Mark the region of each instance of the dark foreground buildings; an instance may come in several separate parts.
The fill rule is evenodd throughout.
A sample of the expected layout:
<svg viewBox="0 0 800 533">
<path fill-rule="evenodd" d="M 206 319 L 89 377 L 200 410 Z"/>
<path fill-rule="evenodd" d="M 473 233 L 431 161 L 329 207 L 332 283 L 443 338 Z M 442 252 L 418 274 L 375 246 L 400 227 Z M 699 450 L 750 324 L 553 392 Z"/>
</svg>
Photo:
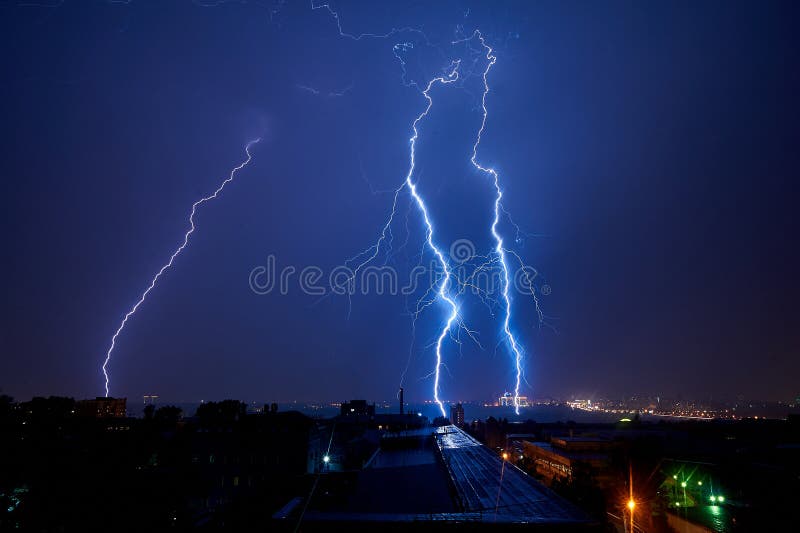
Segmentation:
<svg viewBox="0 0 800 533">
<path fill-rule="evenodd" d="M 187 417 L 176 407 L 145 406 L 143 418 L 116 417 L 114 403 L 79 404 L 68 398 L 38 398 L 21 404 L 2 397 L 0 409 L 0 531 L 140 531 L 183 530 L 234 531 L 372 531 L 422 529 L 570 531 L 622 531 L 632 480 L 637 530 L 664 533 L 679 531 L 794 531 L 793 504 L 800 489 L 800 427 L 796 420 L 713 422 L 586 424 L 510 424 L 503 420 L 475 421 L 461 429 L 442 420 L 439 428 L 417 413 L 376 413 L 373 406 L 360 400 L 344 404 L 338 417 L 316 420 L 294 411 L 281 412 L 274 406 L 250 413 L 244 403 L 231 400 L 203 404 Z"/>
<path fill-rule="evenodd" d="M 300 522 L 303 530 L 362 531 L 449 528 L 491 530 L 520 529 L 555 531 L 603 531 L 602 524 L 547 488 L 454 425 L 435 428 L 428 426 L 381 435 L 377 448 L 361 469 L 347 471 L 323 471 L 317 477 L 316 488 L 310 499 L 306 495 L 292 499 L 274 515 L 275 526 L 287 531 L 294 530 Z"/>
<path fill-rule="evenodd" d="M 644 531 L 660 533 L 683 532 L 773 532 L 798 530 L 792 504 L 800 490 L 800 418 L 790 415 L 785 419 L 755 419 L 711 421 L 681 420 L 645 422 L 632 415 L 612 424 L 566 423 L 538 424 L 531 422 L 516 424 L 492 418 L 471 423 L 467 430 L 495 448 L 504 450 L 519 467 L 597 518 L 604 516 L 620 529 L 629 521 L 628 501 L 633 497 L 635 524 Z"/>
<path fill-rule="evenodd" d="M 144 418 L 97 417 L 83 411 L 69 398 L 37 398 L 30 402 L 14 404 L 7 397 L 0 406 L 0 530 L 47 531 L 160 531 L 165 529 L 262 530 L 270 523 L 272 513 L 284 503 L 286 494 L 306 493 L 314 473 L 321 468 L 327 427 L 297 412 L 267 411 L 261 414 L 248 414 L 244 404 L 234 400 L 201 404 L 194 416 L 184 417 L 176 407 L 146 408 Z"/>
<path fill-rule="evenodd" d="M 68 398 L 36 398 L 30 402 L 14 403 L 6 396 L 0 404 L 0 505 L 0 530 L 47 531 L 130 531 L 195 530 L 263 531 L 354 530 L 472 527 L 487 530 L 514 528 L 523 523 L 561 531 L 597 530 L 599 523 L 454 426 L 432 427 L 427 418 L 415 413 L 375 414 L 373 406 L 361 401 L 349 402 L 334 419 L 314 420 L 296 411 L 280 412 L 274 407 L 250 414 L 243 403 L 231 400 L 201 404 L 193 416 L 184 417 L 179 408 L 146 406 L 143 418 L 118 417 L 115 401 L 95 400 L 77 402 Z"/>
</svg>

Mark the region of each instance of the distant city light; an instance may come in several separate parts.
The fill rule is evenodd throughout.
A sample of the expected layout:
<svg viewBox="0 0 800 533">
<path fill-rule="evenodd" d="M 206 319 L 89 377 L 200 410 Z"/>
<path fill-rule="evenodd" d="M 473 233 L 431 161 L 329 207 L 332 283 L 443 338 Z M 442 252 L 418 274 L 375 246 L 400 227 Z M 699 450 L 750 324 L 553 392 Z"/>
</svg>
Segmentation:
<svg viewBox="0 0 800 533">
<path fill-rule="evenodd" d="M 633 511 L 635 507 L 635 503 L 634 500 L 630 499 L 627 503 L 627 506 L 629 510 Z"/>
<path fill-rule="evenodd" d="M 686 481 L 682 481 L 684 482 L 681 482 L 681 487 L 686 488 L 687 484 Z"/>
<path fill-rule="evenodd" d="M 717 497 L 717 501 L 721 503 L 725 501 L 725 498 L 721 495 Z"/>
<path fill-rule="evenodd" d="M 702 486 L 702 481 L 699 481 L 697 482 L 698 486 Z"/>
<path fill-rule="evenodd" d="M 714 502 L 718 499 L 713 495 L 710 496 L 710 501 L 713 502 Z"/>
<path fill-rule="evenodd" d="M 326 454 L 323 458 L 323 462 L 327 464 L 330 460 L 330 456 Z"/>
</svg>

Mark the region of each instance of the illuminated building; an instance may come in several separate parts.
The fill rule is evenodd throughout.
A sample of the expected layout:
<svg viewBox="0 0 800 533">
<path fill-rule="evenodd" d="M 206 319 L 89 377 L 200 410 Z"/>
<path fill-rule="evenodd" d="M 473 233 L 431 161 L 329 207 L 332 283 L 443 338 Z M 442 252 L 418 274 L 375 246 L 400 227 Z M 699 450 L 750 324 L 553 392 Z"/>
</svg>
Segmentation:
<svg viewBox="0 0 800 533">
<path fill-rule="evenodd" d="M 160 396 L 151 394 L 152 395 L 144 395 L 143 397 L 143 401 L 144 405 L 155 405 L 157 402 L 159 397 Z"/>
<path fill-rule="evenodd" d="M 463 407 L 461 403 L 459 403 L 450 406 L 450 422 L 454 425 L 460 427 L 464 427 L 464 411 Z"/>
<path fill-rule="evenodd" d="M 573 478 L 577 471 L 591 471 L 597 483 L 601 486 L 609 483 L 610 453 L 616 444 L 607 439 L 587 437 L 555 437 L 548 442 L 523 441 L 523 453 L 525 457 L 533 462 L 536 473 L 549 481 L 556 479 L 565 481 Z"/>
<path fill-rule="evenodd" d="M 96 397 L 95 399 L 83 400 L 76 402 L 76 411 L 78 416 L 90 418 L 122 418 L 126 417 L 126 398 Z"/>
<path fill-rule="evenodd" d="M 498 400 L 500 406 L 506 406 L 515 407 L 515 397 L 509 392 L 505 392 Z M 516 396 L 519 407 L 528 407 L 529 403 L 526 396 Z"/>
</svg>

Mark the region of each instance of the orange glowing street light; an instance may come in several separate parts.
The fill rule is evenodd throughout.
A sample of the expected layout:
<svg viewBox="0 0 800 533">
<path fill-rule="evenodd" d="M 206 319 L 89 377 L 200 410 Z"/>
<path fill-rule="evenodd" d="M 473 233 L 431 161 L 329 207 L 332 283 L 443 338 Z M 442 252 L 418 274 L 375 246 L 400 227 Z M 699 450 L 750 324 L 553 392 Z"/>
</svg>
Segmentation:
<svg viewBox="0 0 800 533">
<path fill-rule="evenodd" d="M 629 498 L 626 505 L 630 513 L 630 529 L 631 533 L 635 532 L 634 521 L 634 514 L 635 502 L 633 496 L 633 482 L 632 467 L 632 463 L 629 462 Z M 623 514 L 623 526 L 624 524 L 624 512 Z"/>
<path fill-rule="evenodd" d="M 507 452 L 503 452 L 501 455 L 503 459 L 503 460 L 507 460 L 509 455 L 508 454 Z"/>
</svg>

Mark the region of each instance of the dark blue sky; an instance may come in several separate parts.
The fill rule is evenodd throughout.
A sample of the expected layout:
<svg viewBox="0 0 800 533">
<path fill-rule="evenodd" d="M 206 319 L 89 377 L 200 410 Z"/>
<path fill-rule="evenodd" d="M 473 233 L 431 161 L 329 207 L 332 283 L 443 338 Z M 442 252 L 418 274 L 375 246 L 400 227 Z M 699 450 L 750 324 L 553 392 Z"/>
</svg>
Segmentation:
<svg viewBox="0 0 800 533">
<path fill-rule="evenodd" d="M 412 326 L 402 296 L 354 296 L 349 320 L 347 297 L 318 299 L 294 288 L 287 294 L 255 295 L 248 286 L 248 274 L 274 253 L 279 267 L 317 265 L 327 272 L 376 240 L 393 198 L 375 191 L 397 188 L 407 172 L 410 125 L 426 104 L 416 88 L 405 86 L 393 45 L 406 42 L 407 81 L 421 82 L 441 72 L 449 59 L 463 57 L 463 84 L 433 88 L 434 108 L 420 129 L 417 178 L 445 249 L 456 239 L 469 238 L 486 254 L 492 201 L 490 183 L 468 163 L 478 126 L 481 57 L 449 42 L 480 28 L 499 59 L 489 75 L 489 118 L 478 158 L 500 170 L 507 208 L 530 237 L 514 246 L 552 291 L 540 301 L 557 332 L 538 326 L 531 301 L 516 297 L 514 328 L 526 350 L 524 393 L 533 397 L 643 393 L 689 396 L 789 398 L 800 392 L 797 182 L 800 176 L 798 7 L 792 2 L 466 2 L 335 3 L 344 31 L 379 33 L 406 26 L 424 29 L 428 44 L 415 31 L 355 41 L 340 36 L 331 14 L 302 2 L 125 2 L 5 2 L 0 9 L 0 81 L 5 295 L 0 333 L 0 389 L 21 399 L 35 394 L 96 395 L 104 391 L 100 365 L 119 321 L 183 237 L 191 203 L 211 192 L 244 156 L 244 143 L 261 135 L 251 163 L 218 199 L 200 209 L 192 241 L 122 333 L 110 367 L 113 395 L 133 397 L 152 392 L 173 400 L 231 397 L 254 400 L 391 398 L 408 360 Z M 465 319 L 479 332 L 482 345 L 446 343 L 441 395 L 445 400 L 493 398 L 511 385 L 514 373 L 496 320 L 474 301 L 464 304 Z M 435 305 L 419 320 L 406 385 L 411 402 L 431 397 L 432 341 L 446 311 Z M 402 195 L 395 239 L 403 241 L 408 211 L 409 245 L 392 262 L 407 271 L 422 243 L 419 217 Z M 513 242 L 511 226 L 500 227 Z"/>
</svg>

